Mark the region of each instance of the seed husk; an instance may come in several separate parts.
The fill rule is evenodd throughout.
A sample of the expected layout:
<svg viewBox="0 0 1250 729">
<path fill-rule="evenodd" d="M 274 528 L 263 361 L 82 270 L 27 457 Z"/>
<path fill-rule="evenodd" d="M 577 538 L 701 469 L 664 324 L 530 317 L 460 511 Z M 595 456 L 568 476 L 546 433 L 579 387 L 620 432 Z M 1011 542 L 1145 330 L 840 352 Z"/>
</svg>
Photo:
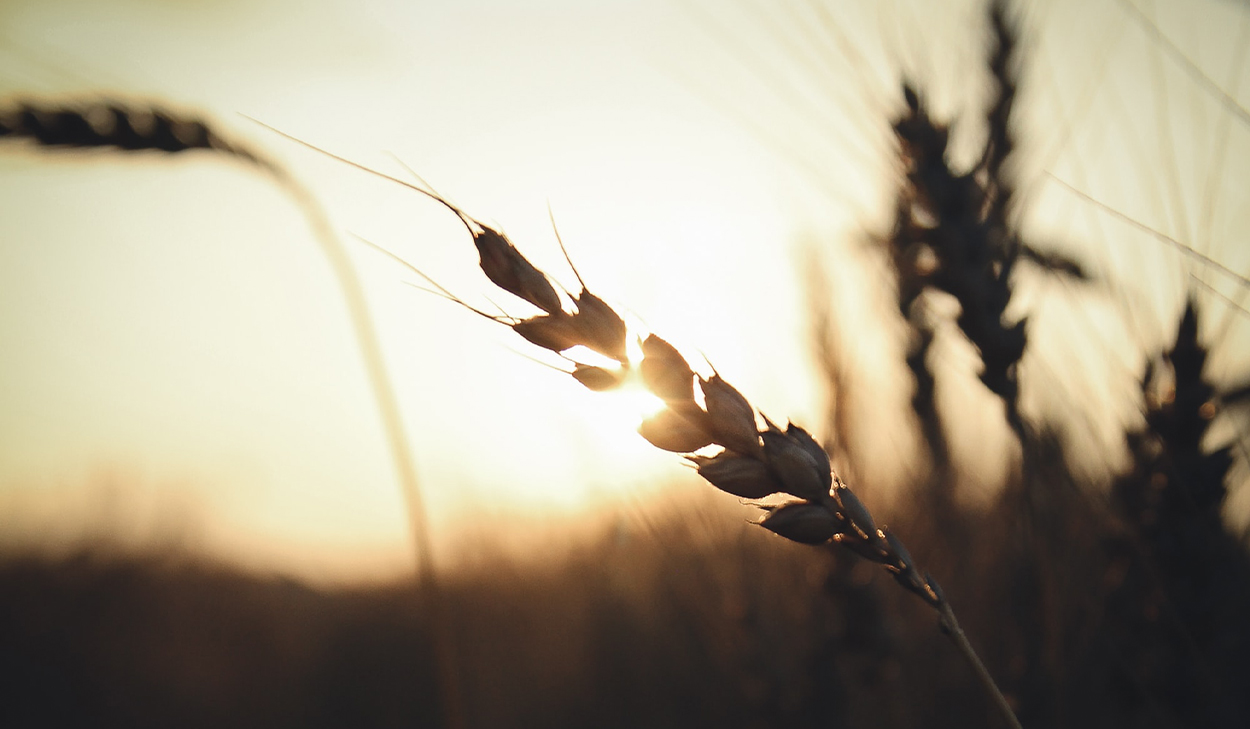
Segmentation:
<svg viewBox="0 0 1250 729">
<path fill-rule="evenodd" d="M 473 239 L 479 253 L 480 267 L 492 283 L 553 315 L 561 312 L 562 308 L 559 296 L 547 277 L 521 254 L 503 234 L 487 226 L 478 224 L 483 230 L 474 233 Z"/>
<path fill-rule="evenodd" d="M 531 343 L 557 353 L 562 352 L 580 343 L 570 324 L 570 315 L 561 312 L 557 314 L 541 315 L 517 322 L 511 325 L 514 331 Z"/>
<path fill-rule="evenodd" d="M 760 448 L 754 409 L 743 395 L 725 381 L 718 375 L 714 374 L 710 379 L 699 378 L 711 429 L 718 443 L 731 450 L 748 455 L 756 455 Z"/>
<path fill-rule="evenodd" d="M 766 464 L 761 461 L 727 450 L 713 457 L 695 456 L 687 457 L 695 464 L 700 475 L 718 489 L 745 499 L 759 499 L 782 490 L 782 486 L 777 481 Z"/>
<path fill-rule="evenodd" d="M 626 346 L 628 333 L 626 324 L 618 314 L 602 299 L 583 288 L 576 300 L 577 311 L 572 317 L 575 330 L 580 339 L 578 343 L 624 364 L 629 361 Z"/>
<path fill-rule="evenodd" d="M 609 391 L 621 385 L 626 374 L 624 370 L 607 368 L 577 363 L 571 375 L 579 382 L 589 389 L 598 392 Z"/>
<path fill-rule="evenodd" d="M 786 435 L 803 448 L 816 463 L 820 472 L 826 493 L 832 486 L 832 466 L 827 453 L 807 431 L 791 422 L 787 424 Z"/>
<path fill-rule="evenodd" d="M 644 358 L 640 366 L 643 381 L 652 393 L 667 401 L 693 401 L 694 373 L 680 353 L 670 343 L 652 333 L 642 343 Z"/>
<path fill-rule="evenodd" d="M 914 573 L 915 569 L 914 563 L 910 554 L 900 539 L 899 539 L 886 527 L 882 527 L 880 531 L 883 535 L 891 550 L 898 559 L 905 572 Z"/>
<path fill-rule="evenodd" d="M 664 450 L 680 453 L 690 453 L 713 443 L 712 437 L 704 428 L 671 408 L 666 408 L 644 421 L 639 428 L 639 433 L 653 445 Z"/>
<path fill-rule="evenodd" d="M 821 505 L 805 501 L 797 501 L 785 504 L 772 510 L 758 523 L 765 528 L 787 539 L 805 544 L 823 544 L 841 532 L 842 524 L 834 515 Z"/>
<path fill-rule="evenodd" d="M 764 445 L 764 454 L 768 464 L 786 492 L 804 499 L 819 501 L 828 496 L 829 490 L 821 473 L 821 467 L 804 446 L 784 433 L 771 429 L 762 434 Z"/>
<path fill-rule="evenodd" d="M 834 490 L 835 497 L 852 523 L 862 531 L 869 541 L 882 541 L 871 514 L 849 487 L 841 483 L 838 488 Z"/>
</svg>

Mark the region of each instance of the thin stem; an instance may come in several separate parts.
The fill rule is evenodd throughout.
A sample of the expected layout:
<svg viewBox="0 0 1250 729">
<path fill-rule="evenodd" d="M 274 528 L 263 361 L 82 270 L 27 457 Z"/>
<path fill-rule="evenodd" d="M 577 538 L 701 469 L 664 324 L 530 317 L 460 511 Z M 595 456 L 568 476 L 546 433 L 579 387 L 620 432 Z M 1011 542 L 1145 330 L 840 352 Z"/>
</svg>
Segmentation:
<svg viewBox="0 0 1250 729">
<path fill-rule="evenodd" d="M 971 645 L 959 624 L 949 602 L 941 598 L 936 606 L 940 616 L 939 625 L 943 632 L 949 636 L 973 670 L 985 691 L 992 696 L 1003 717 L 1013 729 L 1023 729 L 1008 701 L 998 688 L 990 674 Z"/>
<path fill-rule="evenodd" d="M 416 473 L 415 462 L 405 434 L 405 428 L 392 383 L 385 366 L 379 338 L 368 308 L 362 285 L 347 253 L 310 193 L 282 170 L 272 166 L 267 166 L 280 185 L 289 192 L 303 210 L 338 281 L 386 434 L 405 501 L 417 564 L 419 590 L 430 612 L 429 620 L 437 670 L 443 726 L 449 729 L 463 729 L 466 725 L 458 665 L 447 604 L 433 561 L 429 522 Z"/>
</svg>

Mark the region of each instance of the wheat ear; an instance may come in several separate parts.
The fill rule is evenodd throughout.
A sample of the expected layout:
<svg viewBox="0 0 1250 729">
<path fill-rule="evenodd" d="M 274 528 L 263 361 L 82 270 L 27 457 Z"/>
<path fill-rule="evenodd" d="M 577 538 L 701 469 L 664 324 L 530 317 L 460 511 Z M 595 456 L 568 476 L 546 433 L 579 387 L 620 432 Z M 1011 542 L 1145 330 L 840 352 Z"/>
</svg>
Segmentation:
<svg viewBox="0 0 1250 729">
<path fill-rule="evenodd" d="M 757 499 L 785 493 L 796 498 L 778 506 L 762 506 L 765 513 L 757 524 L 788 540 L 811 545 L 833 544 L 882 565 L 902 587 L 916 595 L 937 612 L 939 629 L 953 641 L 1009 725 L 1018 729 L 1022 726 L 963 631 L 947 598 L 932 575 L 921 573 L 901 540 L 884 525 L 880 527 L 854 492 L 834 473 L 828 454 L 806 430 L 790 422 L 783 429 L 758 412 L 742 394 L 714 371 L 709 378 L 696 373 L 678 349 L 657 335 L 632 332 L 622 316 L 586 286 L 579 274 L 580 291 L 561 297 L 562 288 L 524 256 L 503 233 L 483 224 L 430 191 L 390 177 L 284 134 L 296 142 L 365 171 L 397 182 L 443 204 L 460 218 L 478 250 L 481 270 L 493 284 L 543 312 L 527 318 L 485 316 L 512 329 L 527 341 L 571 362 L 573 378 L 593 391 L 609 390 L 622 384 L 635 366 L 628 356 L 630 339 L 639 343 L 643 356 L 636 369 L 647 389 L 666 403 L 664 408 L 643 422 L 638 432 L 657 448 L 685 455 L 705 480 L 724 492 L 746 499 Z M 606 366 L 578 361 L 569 350 L 580 346 L 610 359 L 615 365 Z"/>
<path fill-rule="evenodd" d="M 702 477 L 718 489 L 745 499 L 760 499 L 780 492 L 797 498 L 778 506 L 767 506 L 759 525 L 788 540 L 815 545 L 832 543 L 883 566 L 901 586 L 921 598 L 938 613 L 940 629 L 952 639 L 1010 725 L 1021 727 L 1012 710 L 969 642 L 943 592 L 931 575 L 920 572 L 901 540 L 885 526 L 878 527 L 869 510 L 833 470 L 827 453 L 808 432 L 791 422 L 783 429 L 755 410 L 744 395 L 714 372 L 709 378 L 698 375 L 675 347 L 653 333 L 643 337 L 630 333 L 622 317 L 584 287 L 572 300 L 573 310 L 549 309 L 543 297 L 552 284 L 498 232 L 485 227 L 473 234 L 481 252 L 485 241 L 490 241 L 490 255 L 482 254 L 482 268 L 492 282 L 547 312 L 508 325 L 532 343 L 560 355 L 575 346 L 585 347 L 620 363 L 622 371 L 628 370 L 627 341 L 631 336 L 640 337 L 643 357 L 638 369 L 647 388 L 665 402 L 665 408 L 642 423 L 639 433 L 656 447 L 686 455 Z M 595 390 L 620 379 L 611 369 L 574 362 L 573 377 Z M 498 279 L 535 277 L 526 289 L 503 285 Z M 694 454 L 709 448 L 720 449 L 712 455 Z"/>
</svg>

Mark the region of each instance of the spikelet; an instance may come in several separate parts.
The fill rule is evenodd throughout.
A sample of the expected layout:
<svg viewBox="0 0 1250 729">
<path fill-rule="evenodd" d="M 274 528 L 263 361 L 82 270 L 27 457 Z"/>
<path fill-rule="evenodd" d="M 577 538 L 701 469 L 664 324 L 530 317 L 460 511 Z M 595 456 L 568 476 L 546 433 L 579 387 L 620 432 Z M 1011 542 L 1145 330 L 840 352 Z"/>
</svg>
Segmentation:
<svg viewBox="0 0 1250 729">
<path fill-rule="evenodd" d="M 852 523 L 861 531 L 864 538 L 871 541 L 880 539 L 875 521 L 868 510 L 850 488 L 840 483 L 834 491 L 834 496 L 845 513 Z"/>
<path fill-rule="evenodd" d="M 503 234 L 479 223 L 480 231 L 473 232 L 473 240 L 479 254 L 480 267 L 492 283 L 554 316 L 563 312 L 559 296 L 548 278 L 523 256 Z"/>
<path fill-rule="evenodd" d="M 789 540 L 805 544 L 822 544 L 828 542 L 841 532 L 844 522 L 821 505 L 800 501 L 785 504 L 768 512 L 765 517 L 758 522 L 759 525 Z"/>
<path fill-rule="evenodd" d="M 642 343 L 643 360 L 640 366 L 643 381 L 650 391 L 665 401 L 694 402 L 694 372 L 685 360 L 673 346 L 658 336 L 651 333 Z"/>
<path fill-rule="evenodd" d="M 609 391 L 621 386 L 627 372 L 620 369 L 613 369 L 576 363 L 571 375 L 580 383 L 592 391 L 603 392 Z"/>
<path fill-rule="evenodd" d="M 622 318 L 607 303 L 584 288 L 575 300 L 577 311 L 572 316 L 572 323 L 581 344 L 596 352 L 613 359 L 623 364 L 628 363 L 627 344 L 627 328 Z"/>
<path fill-rule="evenodd" d="M 698 473 L 715 487 L 728 493 L 747 499 L 759 499 L 784 490 L 783 485 L 778 481 L 769 467 L 762 461 L 737 454 L 728 449 L 713 457 L 697 456 L 689 456 L 690 460 L 696 464 Z"/>
<path fill-rule="evenodd" d="M 708 446 L 714 442 L 713 436 L 696 422 L 670 408 L 665 408 L 644 421 L 639 428 L 640 434 L 653 445 L 664 450 L 679 453 L 690 453 Z"/>
<path fill-rule="evenodd" d="M 746 455 L 756 455 L 760 448 L 754 409 L 743 395 L 716 374 L 709 379 L 698 378 L 703 395 L 712 432 L 716 435 L 718 443 L 730 449 Z"/>
<path fill-rule="evenodd" d="M 819 502 L 828 496 L 829 489 L 819 463 L 798 440 L 778 431 L 770 430 L 762 433 L 764 445 L 764 455 L 768 465 L 781 484 L 785 492 L 801 498 Z"/>
<path fill-rule="evenodd" d="M 531 343 L 558 354 L 579 344 L 579 339 L 571 324 L 571 317 L 562 311 L 552 314 L 538 316 L 516 322 L 510 325 L 515 332 Z"/>
</svg>

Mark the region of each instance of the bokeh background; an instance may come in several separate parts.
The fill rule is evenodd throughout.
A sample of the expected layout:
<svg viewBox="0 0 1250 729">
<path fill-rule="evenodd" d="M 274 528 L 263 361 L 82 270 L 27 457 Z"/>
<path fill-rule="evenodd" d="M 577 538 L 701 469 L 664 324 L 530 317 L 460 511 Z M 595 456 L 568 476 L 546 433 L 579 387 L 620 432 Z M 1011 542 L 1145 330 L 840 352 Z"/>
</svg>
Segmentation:
<svg viewBox="0 0 1250 729">
<path fill-rule="evenodd" d="M 283 139 L 252 119 L 406 181 L 413 170 L 456 205 L 506 231 L 531 260 L 573 286 L 551 222 L 591 288 L 688 352 L 701 355 L 775 421 L 790 417 L 833 445 L 834 462 L 874 510 L 907 521 L 914 483 L 931 468 L 909 409 L 912 386 L 891 283 L 875 240 L 888 233 L 901 169 L 890 121 L 904 112 L 901 79 L 919 86 L 935 118 L 952 122 L 951 162 L 971 166 L 985 137 L 987 23 L 982 2 L 460 2 L 7 2 L 0 6 L 0 102 L 120 100 L 193 113 L 285 165 L 315 196 L 361 273 L 412 447 L 440 572 L 497 581 L 472 625 L 491 624 L 513 599 L 533 606 L 534 629 L 637 614 L 653 596 L 698 592 L 624 569 L 629 561 L 698 573 L 707 555 L 732 554 L 713 613 L 740 617 L 775 585 L 818 585 L 841 567 L 804 568 L 783 548 L 738 535 L 755 510 L 715 494 L 673 455 L 659 452 L 634 433 L 645 406 L 630 396 L 584 391 L 506 329 L 412 286 L 416 276 L 353 238 L 357 235 L 400 255 L 475 307 L 514 306 L 490 290 L 462 225 L 439 204 Z M 228 571 L 135 589 L 155 606 L 224 580 L 293 579 L 259 605 L 304 615 L 284 640 L 321 644 L 328 615 L 406 615 L 414 552 L 400 487 L 341 296 L 304 213 L 286 192 L 244 165 L 209 155 L 160 156 L 38 149 L 5 142 L 0 154 L 0 500 L 0 547 L 9 555 L 181 555 Z M 1085 286 L 1035 270 L 1020 274 L 1011 312 L 1030 315 L 1030 347 L 1021 366 L 1023 413 L 1063 442 L 1064 477 L 1102 495 L 1134 462 L 1123 436 L 1143 423 L 1141 373 L 1152 356 L 1171 345 L 1187 293 L 1199 299 L 1210 381 L 1231 388 L 1247 381 L 1245 285 L 1178 248 L 1170 237 L 1240 273 L 1250 270 L 1250 124 L 1247 120 L 1250 13 L 1239 1 L 1013 3 L 1021 31 L 1014 224 L 1041 248 L 1078 260 L 1095 281 Z M 976 353 L 948 326 L 932 351 L 962 509 L 988 509 L 1020 461 L 1000 404 L 976 379 Z M 1234 445 L 1225 520 L 1240 545 L 1250 518 L 1244 463 L 1244 412 L 1212 422 L 1211 445 Z M 911 673 L 864 640 L 882 696 Z M 816 354 L 817 330 L 841 353 L 836 381 Z M 815 618 L 794 602 L 762 622 L 771 627 Z M 680 611 L 645 618 L 673 628 L 706 616 Z M 801 691 L 759 714 L 775 719 L 803 702 Z M 394 648 L 398 669 L 426 670 L 413 651 Z M 553 669 L 543 680 L 576 695 L 576 680 Z M 1057 178 L 1126 215 L 1137 227 L 1067 189 Z M 739 636 L 715 633 L 696 646 L 740 646 Z M 859 572 L 841 597 L 870 595 Z M 583 665 L 552 655 L 521 667 Z M 768 663 L 769 658 L 735 653 L 724 665 Z M 370 651 L 344 627 L 343 651 Z M 609 641 L 593 654 L 597 666 L 617 655 Z M 908 630 L 872 623 L 898 642 Z M 546 561 L 575 567 L 523 572 Z M 593 567 L 577 555 L 620 559 Z M 485 712 L 482 726 L 515 721 Z"/>
</svg>

